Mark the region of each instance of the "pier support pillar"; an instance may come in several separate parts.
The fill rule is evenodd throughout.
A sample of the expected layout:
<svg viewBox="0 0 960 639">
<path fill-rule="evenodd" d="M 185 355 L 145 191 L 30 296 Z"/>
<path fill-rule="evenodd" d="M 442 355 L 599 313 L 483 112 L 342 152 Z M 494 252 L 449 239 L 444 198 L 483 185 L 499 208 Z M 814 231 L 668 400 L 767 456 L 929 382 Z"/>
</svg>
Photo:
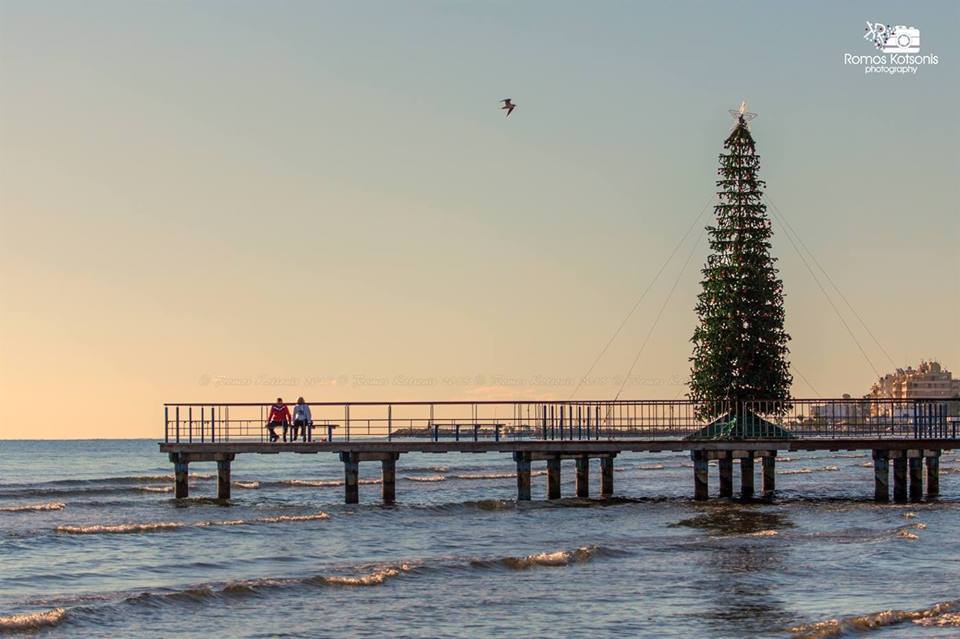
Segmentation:
<svg viewBox="0 0 960 639">
<path fill-rule="evenodd" d="M 531 458 L 530 453 L 518 452 L 514 452 L 513 457 L 516 463 L 517 469 L 516 473 L 517 479 L 517 501 L 529 501 L 531 498 Z"/>
<path fill-rule="evenodd" d="M 386 505 L 394 504 L 396 499 L 396 463 L 398 455 L 392 455 L 388 458 L 381 459 L 382 471 L 382 502 Z"/>
<path fill-rule="evenodd" d="M 889 501 L 889 452 L 885 450 L 873 450 L 875 489 L 875 501 L 885 503 Z"/>
<path fill-rule="evenodd" d="M 561 498 L 561 457 L 558 456 L 547 459 L 548 486 L 548 499 L 553 500 Z"/>
<path fill-rule="evenodd" d="M 772 451 L 772 454 L 762 457 L 762 483 L 761 488 L 762 492 L 765 497 L 772 497 L 776 489 L 776 451 Z"/>
<path fill-rule="evenodd" d="M 939 496 L 939 463 L 940 451 L 936 450 L 933 455 L 926 456 L 927 484 L 927 497 L 935 497 Z"/>
<path fill-rule="evenodd" d="M 175 479 L 175 498 L 181 499 L 189 497 L 188 476 L 188 467 L 189 463 L 184 455 L 177 453 L 172 453 L 169 455 L 170 461 L 174 463 Z"/>
<path fill-rule="evenodd" d="M 225 459 L 221 460 L 217 460 L 218 479 L 217 490 L 217 498 L 221 500 L 226 500 L 230 499 L 231 493 L 231 459 Z"/>
<path fill-rule="evenodd" d="M 730 453 L 726 452 L 718 459 L 719 475 L 719 496 L 729 498 L 733 496 L 733 461 Z"/>
<path fill-rule="evenodd" d="M 576 458 L 576 495 L 580 498 L 589 498 L 589 464 L 590 460 L 588 456 L 584 455 Z"/>
<path fill-rule="evenodd" d="M 747 456 L 740 458 L 741 484 L 741 497 L 744 499 L 750 499 L 754 494 L 754 460 L 751 453 L 747 453 Z"/>
<path fill-rule="evenodd" d="M 895 502 L 902 503 L 907 501 L 907 459 L 905 451 L 896 451 L 891 453 L 894 464 L 894 482 L 893 497 Z"/>
<path fill-rule="evenodd" d="M 707 500 L 709 496 L 708 481 L 708 460 L 705 451 L 695 450 L 690 453 L 694 464 L 694 500 Z"/>
<path fill-rule="evenodd" d="M 357 453 L 342 452 L 339 457 L 344 464 L 345 480 L 345 504 L 357 504 L 359 501 L 359 459 Z"/>
<path fill-rule="evenodd" d="M 910 451 L 910 454 L 919 453 L 915 456 L 908 457 L 909 463 L 909 497 L 911 501 L 918 501 L 922 500 L 923 494 L 923 462 L 922 451 Z"/>
<path fill-rule="evenodd" d="M 601 458 L 601 497 L 611 497 L 614 492 L 614 456 L 606 456 Z"/>
</svg>

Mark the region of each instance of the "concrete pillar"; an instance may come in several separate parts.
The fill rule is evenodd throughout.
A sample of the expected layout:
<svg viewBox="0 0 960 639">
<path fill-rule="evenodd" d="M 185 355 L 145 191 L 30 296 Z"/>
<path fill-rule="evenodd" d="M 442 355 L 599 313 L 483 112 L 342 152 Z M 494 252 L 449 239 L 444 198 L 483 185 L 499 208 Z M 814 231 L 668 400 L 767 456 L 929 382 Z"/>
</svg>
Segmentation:
<svg viewBox="0 0 960 639">
<path fill-rule="evenodd" d="M 514 452 L 513 455 L 517 468 L 517 501 L 529 501 L 531 498 L 531 467 L 530 454 L 522 452 Z"/>
<path fill-rule="evenodd" d="M 889 452 L 885 450 L 874 450 L 873 452 L 875 483 L 875 501 L 885 503 L 889 501 Z"/>
<path fill-rule="evenodd" d="M 750 452 L 747 456 L 740 459 L 741 481 L 741 497 L 745 499 L 751 498 L 754 493 L 754 460 Z"/>
<path fill-rule="evenodd" d="M 392 456 L 381 460 L 382 468 L 382 502 L 387 505 L 395 503 L 396 495 L 396 456 Z"/>
<path fill-rule="evenodd" d="M 585 455 L 576 458 L 576 493 L 579 498 L 589 498 L 589 457 Z"/>
<path fill-rule="evenodd" d="M 911 501 L 918 501 L 922 500 L 923 494 L 923 457 L 919 456 L 908 457 L 909 469 L 909 497 Z M 922 451 L 918 451 L 922 456 Z"/>
<path fill-rule="evenodd" d="M 776 489 L 776 454 L 774 450 L 772 454 L 762 457 L 762 492 L 765 497 L 772 497 Z"/>
<path fill-rule="evenodd" d="M 344 464 L 345 478 L 345 503 L 350 504 L 355 504 L 359 502 L 359 461 L 356 453 L 342 452 L 339 457 Z"/>
<path fill-rule="evenodd" d="M 933 456 L 926 456 L 927 476 L 927 497 L 935 497 L 939 496 L 939 462 L 940 452 L 938 449 Z"/>
<path fill-rule="evenodd" d="M 707 500 L 709 496 L 708 477 L 708 460 L 704 451 L 696 450 L 690 452 L 694 465 L 694 500 Z"/>
<path fill-rule="evenodd" d="M 719 496 L 729 498 L 733 496 L 733 461 L 730 452 L 724 452 L 718 461 L 719 471 Z"/>
<path fill-rule="evenodd" d="M 547 459 L 548 483 L 548 499 L 552 500 L 561 498 L 561 460 L 560 455 Z"/>
<path fill-rule="evenodd" d="M 177 453 L 171 453 L 169 457 L 174 464 L 175 476 L 175 498 L 180 499 L 189 497 L 188 478 L 188 462 L 185 456 Z"/>
<path fill-rule="evenodd" d="M 231 459 L 217 460 L 218 477 L 217 492 L 217 499 L 226 500 L 230 499 L 231 493 Z"/>
<path fill-rule="evenodd" d="M 601 497 L 608 497 L 614 494 L 614 456 L 601 457 Z"/>
<path fill-rule="evenodd" d="M 895 451 L 891 453 L 894 461 L 894 487 L 893 491 L 894 501 L 900 503 L 907 501 L 907 459 L 904 451 Z"/>
</svg>

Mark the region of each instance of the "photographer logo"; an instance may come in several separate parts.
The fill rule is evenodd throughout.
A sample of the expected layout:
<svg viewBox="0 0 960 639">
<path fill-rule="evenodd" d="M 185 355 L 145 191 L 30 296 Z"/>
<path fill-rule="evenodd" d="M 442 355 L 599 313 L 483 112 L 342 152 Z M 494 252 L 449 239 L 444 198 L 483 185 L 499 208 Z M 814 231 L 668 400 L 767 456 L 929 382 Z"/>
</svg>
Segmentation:
<svg viewBox="0 0 960 639">
<path fill-rule="evenodd" d="M 865 75 L 895 75 L 899 74 L 916 75 L 922 66 L 934 66 L 939 64 L 939 57 L 933 54 L 915 55 L 920 53 L 920 31 L 919 27 L 901 25 L 893 26 L 884 23 L 867 21 L 863 39 L 871 42 L 880 53 L 869 55 L 844 53 L 844 64 L 862 67 Z"/>
</svg>

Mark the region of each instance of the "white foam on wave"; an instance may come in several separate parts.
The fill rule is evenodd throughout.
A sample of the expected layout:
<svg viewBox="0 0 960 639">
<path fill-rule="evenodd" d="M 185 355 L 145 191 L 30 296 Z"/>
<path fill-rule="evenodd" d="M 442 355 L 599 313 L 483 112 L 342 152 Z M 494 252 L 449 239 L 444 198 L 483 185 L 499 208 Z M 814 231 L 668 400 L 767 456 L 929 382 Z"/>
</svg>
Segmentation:
<svg viewBox="0 0 960 639">
<path fill-rule="evenodd" d="M 446 480 L 446 477 L 442 475 L 431 475 L 429 476 L 405 476 L 404 479 L 409 481 L 418 482 L 441 482 Z"/>
<path fill-rule="evenodd" d="M 850 634 L 859 634 L 865 631 L 899 624 L 909 621 L 922 626 L 951 626 L 960 624 L 960 615 L 954 612 L 960 601 L 945 601 L 926 608 L 915 610 L 887 610 L 861 615 L 829 619 L 797 626 L 789 629 L 797 639 L 829 639 Z"/>
<path fill-rule="evenodd" d="M 66 504 L 59 502 L 48 502 L 50 503 L 33 504 L 29 504 L 6 507 L 0 508 L 0 512 L 38 512 L 64 510 Z"/>
<path fill-rule="evenodd" d="M 68 534 L 119 534 L 140 533 L 171 530 L 182 528 L 185 524 L 181 522 L 154 522 L 152 523 L 132 523 L 97 525 L 62 525 L 55 527 L 57 532 Z"/>
<path fill-rule="evenodd" d="M 270 517 L 263 517 L 253 520 L 254 523 L 274 523 L 295 522 L 324 520 L 329 519 L 329 515 L 323 511 L 315 514 L 303 515 L 282 515 Z"/>
<path fill-rule="evenodd" d="M 546 566 L 553 567 L 564 566 L 587 561 L 598 552 L 598 548 L 594 546 L 582 546 L 572 550 L 564 550 L 531 554 L 524 557 L 506 557 L 499 562 L 517 570 L 523 570 L 538 566 Z"/>
<path fill-rule="evenodd" d="M 834 472 L 839 470 L 839 467 L 835 465 L 829 465 L 817 468 L 808 468 L 790 469 L 779 471 L 777 474 L 784 475 L 810 474 L 816 472 Z"/>
<path fill-rule="evenodd" d="M 388 566 L 365 574 L 352 576 L 348 575 L 333 575 L 323 576 L 316 579 L 320 583 L 328 585 L 345 586 L 375 586 L 383 584 L 388 579 L 410 571 L 414 567 L 410 564 L 400 564 L 395 566 Z"/>
<path fill-rule="evenodd" d="M 311 480 L 289 479 L 278 482 L 282 485 L 298 487 L 339 487 L 344 485 L 344 480 Z M 382 479 L 360 479 L 358 483 L 363 485 L 376 484 L 382 483 Z"/>
<path fill-rule="evenodd" d="M 233 526 L 326 520 L 330 517 L 328 513 L 322 512 L 303 515 L 285 515 L 269 516 L 246 520 L 242 519 L 232 520 L 204 521 L 191 523 L 185 522 L 163 522 L 86 525 L 65 525 L 57 526 L 55 530 L 60 533 L 80 535 L 87 534 L 117 534 L 148 533 L 174 530 L 186 527 L 197 527 L 204 528 L 208 527 Z"/>
<path fill-rule="evenodd" d="M 144 492 L 159 493 L 168 493 L 173 492 L 173 486 L 145 486 L 138 489 Z"/>
<path fill-rule="evenodd" d="M 5 616 L 0 616 L 0 631 L 33 630 L 58 625 L 66 616 L 66 611 L 62 608 L 56 608 L 47 611 L 25 614 L 16 614 Z"/>
<path fill-rule="evenodd" d="M 485 480 L 502 479 L 515 478 L 516 474 L 512 472 L 490 472 L 484 473 L 466 473 L 450 475 L 450 478 L 461 480 Z"/>
<path fill-rule="evenodd" d="M 260 481 L 235 481 L 233 486 L 243 489 L 259 489 L 260 485 Z"/>
</svg>

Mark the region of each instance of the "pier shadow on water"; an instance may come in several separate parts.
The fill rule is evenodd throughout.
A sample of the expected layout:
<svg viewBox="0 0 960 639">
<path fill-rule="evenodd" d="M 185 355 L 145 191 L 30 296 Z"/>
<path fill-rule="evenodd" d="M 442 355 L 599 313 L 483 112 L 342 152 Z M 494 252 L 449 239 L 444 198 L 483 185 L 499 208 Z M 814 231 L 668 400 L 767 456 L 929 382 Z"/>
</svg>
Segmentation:
<svg viewBox="0 0 960 639">
<path fill-rule="evenodd" d="M 699 574 L 690 586 L 703 597 L 706 610 L 698 613 L 699 622 L 706 626 L 705 634 L 712 636 L 746 636 L 769 633 L 787 626 L 794 616 L 776 593 L 778 584 L 784 579 L 787 550 L 777 539 L 782 531 L 795 528 L 789 516 L 782 512 L 767 512 L 735 504 L 725 504 L 671 525 L 688 528 L 706 533 L 700 544 L 701 554 L 697 560 L 700 566 Z"/>
</svg>

